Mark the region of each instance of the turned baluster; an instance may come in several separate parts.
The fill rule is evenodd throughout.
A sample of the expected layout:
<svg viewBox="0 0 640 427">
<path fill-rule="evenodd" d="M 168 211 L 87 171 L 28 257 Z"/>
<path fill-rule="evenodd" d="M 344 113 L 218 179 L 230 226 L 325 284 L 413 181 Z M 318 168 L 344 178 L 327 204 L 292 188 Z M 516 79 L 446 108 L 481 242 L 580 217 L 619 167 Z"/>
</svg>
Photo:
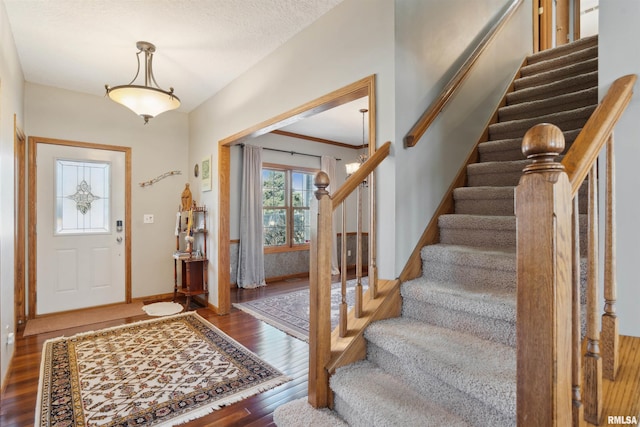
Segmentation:
<svg viewBox="0 0 640 427">
<path fill-rule="evenodd" d="M 615 249 L 616 243 L 615 202 L 615 165 L 613 135 L 610 136 L 607 142 L 606 161 L 606 191 L 604 263 L 604 296 L 605 300 L 604 311 L 602 318 L 602 351 L 603 373 L 606 378 L 613 381 L 616 375 L 618 367 L 618 352 L 619 344 L 618 319 L 615 311 L 616 295 L 616 254 Z"/>
<path fill-rule="evenodd" d="M 369 233 L 369 242 L 368 246 L 369 256 L 368 275 L 370 296 L 373 299 L 377 298 L 377 284 L 378 280 L 377 263 L 377 255 L 376 244 L 377 246 L 376 231 L 376 187 L 375 172 L 372 172 L 369 177 L 369 204 L 370 208 Z"/>
<path fill-rule="evenodd" d="M 581 385 L 582 373 L 581 366 L 582 362 L 581 329 L 581 299 L 580 278 L 581 274 L 580 263 L 580 237 L 579 214 L 579 199 L 577 193 L 573 200 L 572 221 L 573 248 L 572 253 L 572 392 L 573 414 L 573 426 L 578 427 L 583 419 L 584 413 L 584 409 L 581 399 Z"/>
<path fill-rule="evenodd" d="M 517 424 L 525 426 L 566 426 L 571 424 L 572 410 L 571 351 L 571 250 L 571 187 L 563 166 L 554 159 L 564 150 L 564 138 L 561 130 L 551 124 L 534 125 L 523 138 L 522 152 L 533 162 L 526 167 L 516 190 L 517 254 Z"/>
<path fill-rule="evenodd" d="M 357 197 L 357 210 L 356 214 L 357 220 L 357 230 L 356 253 L 356 275 L 355 298 L 355 302 L 354 313 L 356 318 L 360 318 L 362 315 L 363 291 L 362 284 L 362 184 L 359 184 L 356 189 Z"/>
<path fill-rule="evenodd" d="M 598 321 L 598 227 L 597 180 L 597 163 L 594 163 L 588 177 L 588 238 L 587 281 L 587 329 L 586 333 L 587 347 L 583 366 L 585 378 L 584 383 L 584 411 L 585 421 L 598 425 L 602 414 L 602 359 L 600 355 L 599 344 L 600 337 Z"/>
<path fill-rule="evenodd" d="M 347 244 L 346 221 L 346 203 L 342 202 L 342 223 L 341 246 L 341 264 L 340 268 L 341 274 L 341 301 L 339 311 L 340 318 L 339 319 L 339 336 L 344 337 L 347 332 L 347 303 L 346 299 L 347 265 Z"/>
<path fill-rule="evenodd" d="M 330 318 L 331 300 L 331 271 L 332 231 L 333 204 L 327 188 L 330 182 L 327 174 L 321 170 L 315 177 L 314 184 L 317 188 L 315 195 L 317 200 L 313 202 L 310 216 L 311 220 L 310 262 L 309 285 L 309 360 L 308 401 L 314 408 L 327 407 L 329 400 L 329 377 L 326 367 L 331 355 L 331 322 Z"/>
</svg>

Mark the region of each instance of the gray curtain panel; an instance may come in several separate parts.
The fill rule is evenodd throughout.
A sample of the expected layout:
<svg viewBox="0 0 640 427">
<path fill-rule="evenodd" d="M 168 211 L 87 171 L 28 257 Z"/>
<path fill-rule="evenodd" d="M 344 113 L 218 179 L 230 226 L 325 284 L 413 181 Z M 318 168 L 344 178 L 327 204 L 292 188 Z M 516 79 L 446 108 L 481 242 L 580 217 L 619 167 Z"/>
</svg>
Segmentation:
<svg viewBox="0 0 640 427">
<path fill-rule="evenodd" d="M 237 286 L 243 288 L 254 288 L 266 285 L 265 278 L 263 242 L 262 206 L 262 147 L 245 145 L 243 149 L 243 165 L 240 210 L 240 237 L 237 280 Z"/>
</svg>

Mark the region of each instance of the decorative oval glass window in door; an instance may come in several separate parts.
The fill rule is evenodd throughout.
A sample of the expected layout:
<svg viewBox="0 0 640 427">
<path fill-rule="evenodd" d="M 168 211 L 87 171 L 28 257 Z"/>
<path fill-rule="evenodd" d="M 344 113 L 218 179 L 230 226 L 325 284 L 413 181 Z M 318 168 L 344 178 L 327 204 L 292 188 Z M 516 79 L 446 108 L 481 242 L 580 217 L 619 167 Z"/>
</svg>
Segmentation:
<svg viewBox="0 0 640 427">
<path fill-rule="evenodd" d="M 56 159 L 55 200 L 55 234 L 100 233 L 110 233 L 110 162 L 93 162 Z"/>
</svg>

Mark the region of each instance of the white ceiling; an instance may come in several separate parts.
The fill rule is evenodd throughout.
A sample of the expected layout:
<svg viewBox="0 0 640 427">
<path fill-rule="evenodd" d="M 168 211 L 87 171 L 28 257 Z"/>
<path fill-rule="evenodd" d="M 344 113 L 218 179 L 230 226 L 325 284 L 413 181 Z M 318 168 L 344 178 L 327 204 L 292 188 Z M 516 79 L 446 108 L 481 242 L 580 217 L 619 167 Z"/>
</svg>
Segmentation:
<svg viewBox="0 0 640 427">
<path fill-rule="evenodd" d="M 29 82 L 102 96 L 105 84 L 112 86 L 129 83 L 136 73 L 136 41 L 144 40 L 156 45 L 153 63 L 155 78 L 162 89 L 173 87 L 182 104 L 179 111 L 189 112 L 343 0 L 2 0 L 6 8 L 25 78 Z M 356 145 L 362 144 L 361 115 L 357 110 L 368 107 L 365 98 L 289 126 L 284 130 Z"/>
</svg>

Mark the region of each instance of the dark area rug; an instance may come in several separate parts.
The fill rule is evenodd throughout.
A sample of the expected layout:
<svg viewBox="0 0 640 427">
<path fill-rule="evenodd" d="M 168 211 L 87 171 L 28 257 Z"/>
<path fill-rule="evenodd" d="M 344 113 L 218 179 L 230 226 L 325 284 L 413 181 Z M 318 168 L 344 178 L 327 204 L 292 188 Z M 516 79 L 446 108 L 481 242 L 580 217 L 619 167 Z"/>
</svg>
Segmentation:
<svg viewBox="0 0 640 427">
<path fill-rule="evenodd" d="M 309 290 L 306 289 L 242 303 L 235 303 L 233 306 L 301 340 L 308 342 L 309 320 Z M 339 305 L 341 301 L 341 283 L 333 283 L 331 293 L 331 320 L 332 330 L 339 323 Z M 353 307 L 355 300 L 355 291 L 356 279 L 347 281 L 347 303 L 349 307 Z M 363 293 L 367 288 L 368 282 L 366 277 L 362 277 Z"/>
</svg>

